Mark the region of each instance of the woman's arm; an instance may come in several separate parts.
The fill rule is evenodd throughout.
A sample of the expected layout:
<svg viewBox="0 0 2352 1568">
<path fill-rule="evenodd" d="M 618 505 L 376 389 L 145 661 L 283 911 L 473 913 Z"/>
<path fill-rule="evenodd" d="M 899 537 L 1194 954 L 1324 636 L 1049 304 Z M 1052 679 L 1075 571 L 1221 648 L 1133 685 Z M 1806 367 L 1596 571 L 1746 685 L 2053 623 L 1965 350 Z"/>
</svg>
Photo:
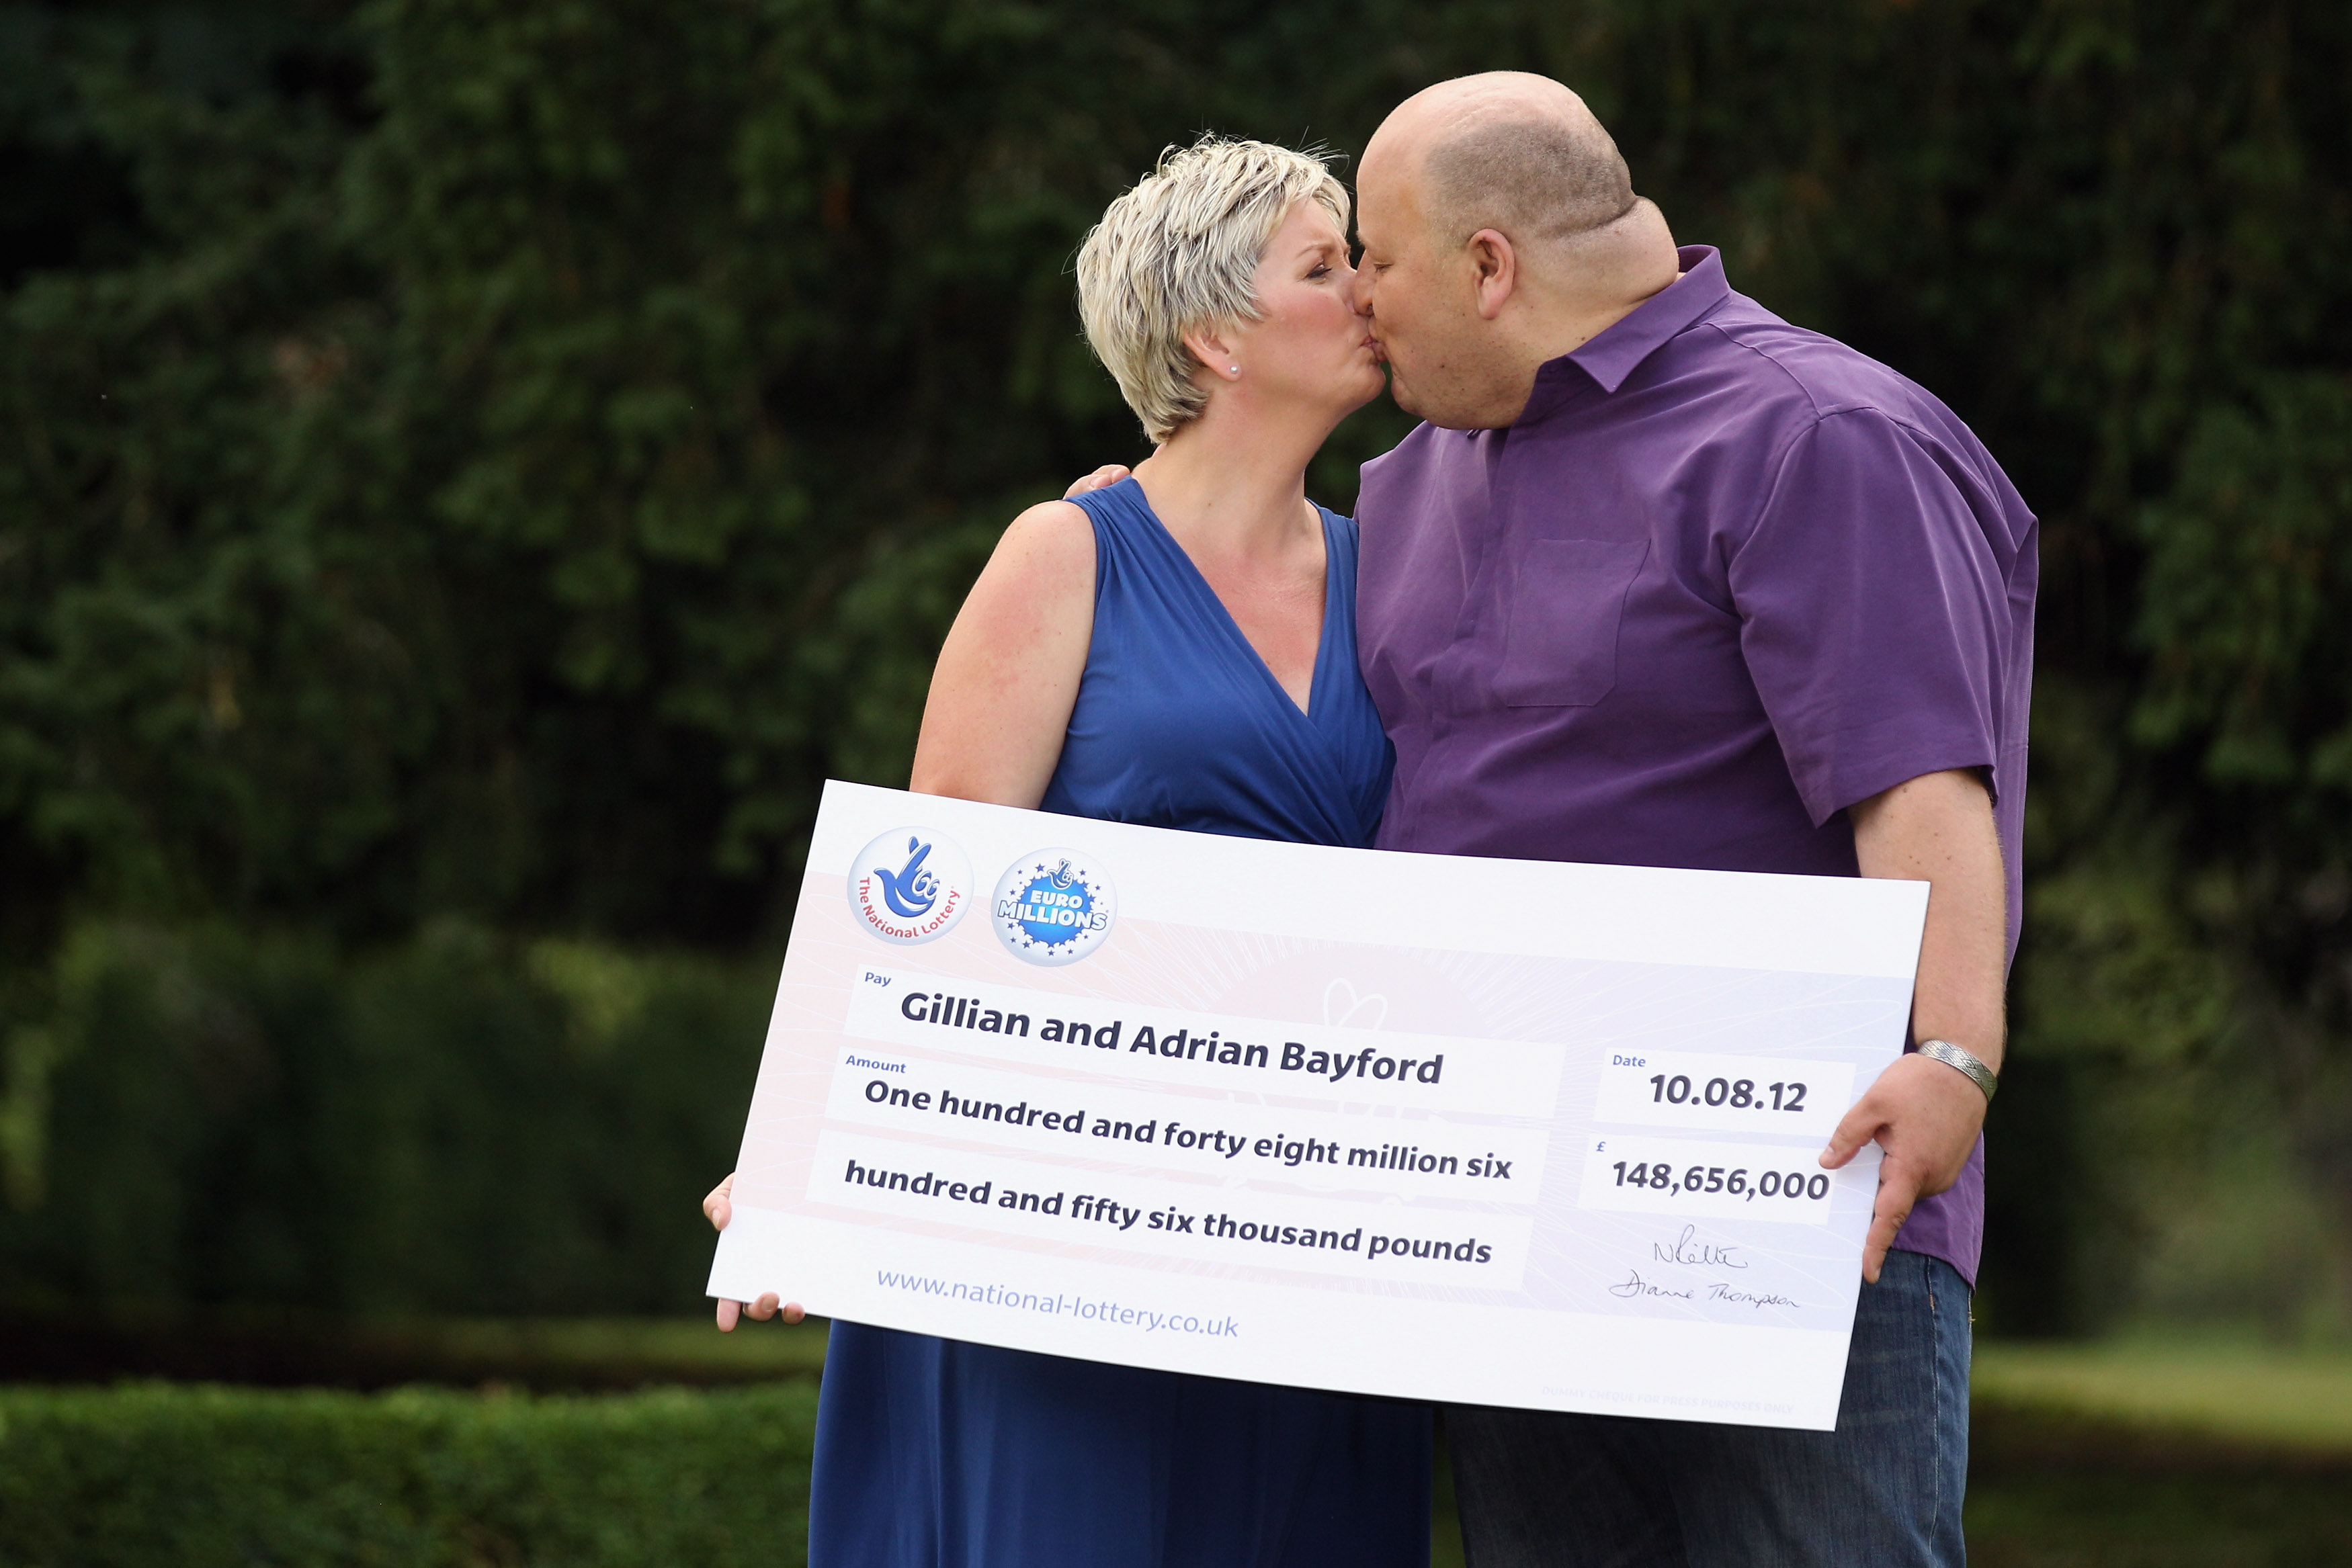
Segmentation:
<svg viewBox="0 0 2352 1568">
<path fill-rule="evenodd" d="M 919 739 L 910 788 L 922 792 L 1034 809 L 1040 801 L 1058 759 L 1090 645 L 1096 565 L 1092 524 L 1084 510 L 1065 501 L 1031 507 L 1009 527 L 951 627 L 937 664 Z M 805 1316 L 801 1305 L 768 1291 L 753 1302 L 717 1301 L 717 1326 L 730 1333 L 742 1317 L 797 1323 Z M 731 1220 L 732 1173 L 704 1199 L 704 1212 L 717 1230 Z"/>
<path fill-rule="evenodd" d="M 1090 646 L 1096 572 L 1092 522 L 1079 507 L 1053 501 L 1025 510 L 1007 529 L 963 605 L 943 645 L 929 688 L 909 786 L 915 791 L 1032 809 L 1039 805 L 1058 760 Z"/>
</svg>

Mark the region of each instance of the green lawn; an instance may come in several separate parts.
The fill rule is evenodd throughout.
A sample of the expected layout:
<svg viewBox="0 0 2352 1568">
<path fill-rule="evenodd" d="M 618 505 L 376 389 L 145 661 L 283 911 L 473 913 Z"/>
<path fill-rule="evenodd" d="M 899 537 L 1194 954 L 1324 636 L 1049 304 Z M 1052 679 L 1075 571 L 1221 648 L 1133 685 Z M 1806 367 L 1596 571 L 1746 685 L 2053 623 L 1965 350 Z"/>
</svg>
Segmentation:
<svg viewBox="0 0 2352 1568">
<path fill-rule="evenodd" d="M 1980 1343 L 1976 1362 L 1976 1416 L 1968 1520 L 1972 1560 L 1981 1568 L 2283 1568 L 2352 1563 L 2352 1355 L 2294 1353 L 2222 1344 L 2132 1341 L 2089 1346 Z"/>
<path fill-rule="evenodd" d="M 2316 1354 L 2217 1343 L 2125 1341 L 2095 1345 L 1979 1343 L 1975 1357 L 1974 1389 L 1979 1404 L 2045 1410 L 2233 1442 L 2352 1455 L 2352 1352 Z"/>
<path fill-rule="evenodd" d="M 106 1383 L 131 1376 L 186 1383 L 377 1390 L 416 1384 L 471 1387 L 491 1383 L 545 1391 L 622 1390 L 656 1385 L 714 1385 L 814 1374 L 822 1366 L 824 1324 L 746 1323 L 731 1335 L 718 1333 L 710 1319 L 441 1319 L 362 1321 L 270 1312 L 0 1312 L 0 1382 Z"/>
<path fill-rule="evenodd" d="M 582 1320 L 458 1320 L 407 1331 L 383 1330 L 383 1338 L 412 1343 L 424 1354 L 453 1365 L 524 1368 L 542 1377 L 625 1365 L 646 1382 L 719 1383 L 817 1374 L 824 1359 L 825 1328 L 823 1322 L 743 1323 L 734 1332 L 721 1334 L 709 1318 L 682 1321 Z"/>
</svg>

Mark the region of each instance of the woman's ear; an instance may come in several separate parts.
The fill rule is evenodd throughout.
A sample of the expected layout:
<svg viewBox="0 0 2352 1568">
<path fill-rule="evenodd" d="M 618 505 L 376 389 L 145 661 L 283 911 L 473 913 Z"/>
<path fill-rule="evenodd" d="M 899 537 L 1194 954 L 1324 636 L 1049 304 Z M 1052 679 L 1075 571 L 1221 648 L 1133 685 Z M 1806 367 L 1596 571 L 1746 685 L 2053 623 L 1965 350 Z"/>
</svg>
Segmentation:
<svg viewBox="0 0 2352 1568">
<path fill-rule="evenodd" d="M 1202 368 L 1218 380 L 1229 382 L 1238 380 L 1241 372 L 1237 354 L 1224 329 L 1213 328 L 1197 329 L 1183 334 L 1181 340 L 1193 354 Z"/>
</svg>

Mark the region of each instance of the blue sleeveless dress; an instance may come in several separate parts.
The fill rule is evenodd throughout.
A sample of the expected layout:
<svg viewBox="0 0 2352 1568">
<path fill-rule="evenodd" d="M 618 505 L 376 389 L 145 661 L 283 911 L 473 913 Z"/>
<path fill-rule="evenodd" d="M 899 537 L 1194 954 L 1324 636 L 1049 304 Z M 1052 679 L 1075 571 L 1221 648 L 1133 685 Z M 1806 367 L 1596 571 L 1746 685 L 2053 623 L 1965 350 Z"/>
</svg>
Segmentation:
<svg viewBox="0 0 2352 1568">
<path fill-rule="evenodd" d="M 1427 1568 L 1430 1529 L 1431 1416 L 1418 1405 L 1116 1366 L 836 1322 L 832 1327 L 820 1401 L 810 1525 L 810 1568 Z M 1076 499 L 1094 521 L 1097 567 L 1093 641 L 1062 757 L 1042 803 L 1046 810 L 1186 830 L 1369 848 L 1388 788 L 1392 756 L 1356 664 L 1356 525 L 1323 512 L 1328 566 L 1324 627 L 1307 713 L 1287 695 L 1131 480 Z"/>
</svg>

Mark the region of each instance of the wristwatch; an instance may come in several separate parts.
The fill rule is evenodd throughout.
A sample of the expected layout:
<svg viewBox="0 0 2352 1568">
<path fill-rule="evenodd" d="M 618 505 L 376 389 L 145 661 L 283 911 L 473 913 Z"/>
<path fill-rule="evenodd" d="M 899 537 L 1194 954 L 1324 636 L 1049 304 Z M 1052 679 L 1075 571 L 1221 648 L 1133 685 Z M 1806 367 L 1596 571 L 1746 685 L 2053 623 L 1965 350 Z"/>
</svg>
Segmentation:
<svg viewBox="0 0 2352 1568">
<path fill-rule="evenodd" d="M 1964 1048 L 1942 1040 L 1928 1040 L 1918 1042 L 1917 1054 L 1944 1063 L 1962 1072 L 1980 1089 L 1989 1103 L 1992 1100 L 1998 1086 L 1997 1074 L 1980 1060 Z"/>
</svg>

